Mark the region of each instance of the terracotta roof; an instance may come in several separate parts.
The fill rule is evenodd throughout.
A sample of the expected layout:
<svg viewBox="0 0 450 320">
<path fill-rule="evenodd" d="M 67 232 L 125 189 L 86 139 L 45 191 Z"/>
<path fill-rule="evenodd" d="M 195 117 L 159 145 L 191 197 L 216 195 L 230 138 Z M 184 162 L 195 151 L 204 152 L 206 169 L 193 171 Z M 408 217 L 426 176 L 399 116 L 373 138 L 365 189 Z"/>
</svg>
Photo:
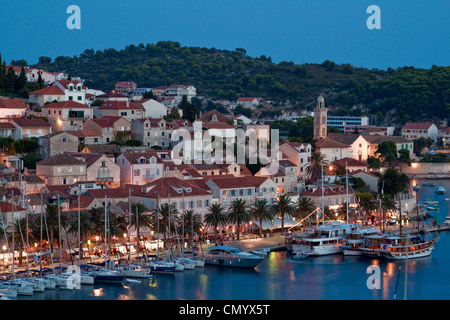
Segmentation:
<svg viewBox="0 0 450 320">
<path fill-rule="evenodd" d="M 37 163 L 36 165 L 82 165 L 86 164 L 84 162 L 66 154 L 58 154 L 38 162 Z"/>
<path fill-rule="evenodd" d="M 193 181 L 197 180 L 195 179 L 182 180 L 174 177 L 165 177 L 156 180 L 144 185 L 136 186 L 132 191 L 132 195 L 136 196 L 154 198 L 158 198 L 158 193 L 161 200 L 162 199 L 167 199 L 170 194 L 170 198 L 180 198 L 184 197 L 195 196 L 210 195 L 210 192 L 201 188 Z M 181 192 L 182 189 L 185 192 Z"/>
<path fill-rule="evenodd" d="M 346 133 L 328 133 L 327 138 L 331 140 L 346 144 L 350 145 L 353 144 L 354 141 L 360 137 L 360 134 Z"/>
<path fill-rule="evenodd" d="M 24 102 L 23 99 L 0 99 L 0 108 L 9 108 L 9 109 L 13 108 L 26 109 L 27 107 Z"/>
<path fill-rule="evenodd" d="M 3 129 L 16 129 L 16 127 L 10 123 L 8 122 L 0 122 L 0 128 Z"/>
<path fill-rule="evenodd" d="M 412 141 L 402 136 L 394 136 L 376 135 L 365 135 L 363 136 L 365 140 L 372 144 L 380 144 L 381 142 L 388 141 L 392 141 L 396 143 L 411 143 Z"/>
<path fill-rule="evenodd" d="M 118 81 L 120 82 L 116 82 L 115 84 L 116 88 L 118 86 L 137 86 L 137 84 L 135 82 L 131 81 Z"/>
<path fill-rule="evenodd" d="M 100 133 L 94 129 L 83 129 L 81 130 L 69 130 L 64 132 L 66 132 L 73 135 L 79 137 L 77 138 L 82 138 L 90 136 L 97 137 L 103 136 Z"/>
<path fill-rule="evenodd" d="M 83 150 L 83 152 L 88 153 L 95 153 L 104 154 L 108 153 L 109 154 L 120 153 L 120 150 L 118 146 L 116 145 L 87 145 Z"/>
<path fill-rule="evenodd" d="M 57 86 L 51 86 L 30 92 L 29 95 L 64 95 L 64 92 Z"/>
<path fill-rule="evenodd" d="M 97 108 L 102 109 L 110 109 L 114 110 L 131 109 L 145 110 L 145 109 L 141 104 L 137 104 L 132 102 L 124 101 L 107 101 Z"/>
<path fill-rule="evenodd" d="M 11 120 L 21 127 L 50 127 L 50 124 L 44 120 L 42 119 L 33 119 L 19 118 L 15 118 Z"/>
<path fill-rule="evenodd" d="M 211 181 L 219 188 L 222 189 L 235 189 L 244 188 L 255 187 L 255 184 L 256 180 L 252 180 L 248 178 L 260 178 L 258 177 L 233 177 L 235 176 L 228 178 L 221 177 L 223 178 L 219 178 L 215 177 L 208 180 Z"/>
<path fill-rule="evenodd" d="M 235 127 L 225 122 L 218 122 L 214 123 L 204 123 L 203 126 L 204 127 L 208 129 L 235 129 Z"/>
<path fill-rule="evenodd" d="M 211 121 L 213 116 L 215 115 L 217 118 L 217 122 L 226 122 L 234 119 L 234 116 L 232 114 L 228 115 L 223 114 L 216 110 L 212 110 L 208 112 L 207 112 L 201 116 L 198 120 L 204 122 L 209 122 Z"/>
<path fill-rule="evenodd" d="M 448 133 L 446 132 L 450 133 L 450 127 L 448 127 L 444 129 L 440 129 L 440 133 L 441 132 Z"/>
<path fill-rule="evenodd" d="M 25 211 L 26 211 L 26 209 L 20 206 L 5 201 L 1 201 L 0 204 L 0 209 L 2 213 L 8 212 Z"/>
<path fill-rule="evenodd" d="M 109 92 L 111 93 L 107 93 L 100 95 L 96 96 L 96 97 L 101 99 L 102 98 L 128 98 L 128 96 L 121 94 L 113 92 Z"/>
<path fill-rule="evenodd" d="M 95 197 L 91 196 L 84 195 L 80 195 L 80 201 L 78 202 L 78 197 L 76 197 L 76 200 L 70 205 L 70 209 L 73 210 L 78 209 L 78 203 L 81 203 L 80 204 L 80 209 L 82 210 L 88 208 L 91 203 L 95 200 Z"/>
<path fill-rule="evenodd" d="M 129 195 L 127 191 L 123 188 L 117 188 L 113 189 L 91 189 L 87 191 L 87 194 L 89 194 L 95 198 L 99 198 L 98 199 L 107 197 L 108 198 L 127 198 Z"/>
<path fill-rule="evenodd" d="M 352 158 L 346 157 L 332 162 L 331 163 L 331 164 L 343 167 L 347 166 L 353 167 L 357 166 L 362 167 L 366 167 L 368 166 L 366 162 L 363 162 Z"/>
<path fill-rule="evenodd" d="M 348 176 L 353 176 L 359 174 L 365 174 L 376 178 L 378 179 L 380 178 L 376 175 L 372 173 L 365 171 L 361 170 L 363 169 L 359 169 L 348 173 Z"/>
<path fill-rule="evenodd" d="M 346 190 L 344 186 L 332 185 L 330 186 L 324 186 L 324 192 L 323 192 L 322 191 L 322 187 L 317 186 L 313 187 L 311 187 L 306 191 L 302 192 L 299 197 L 322 197 L 322 192 L 324 197 L 326 196 L 345 195 L 347 191 Z M 349 195 L 354 193 L 350 191 L 348 191 Z"/>
<path fill-rule="evenodd" d="M 49 109 L 56 108 L 60 109 L 71 108 L 90 108 L 88 105 L 68 100 L 70 101 L 52 103 L 42 106 L 42 108 L 51 108 Z"/>
<path fill-rule="evenodd" d="M 316 141 L 316 148 L 347 148 L 351 146 L 347 144 L 346 144 L 331 140 L 327 138 L 325 139 L 321 138 Z"/>
<path fill-rule="evenodd" d="M 104 155 L 102 154 L 86 153 L 78 152 L 76 153 L 68 153 L 70 156 L 82 161 L 86 164 L 87 167 L 89 167 L 93 164 Z"/>
<path fill-rule="evenodd" d="M 402 130 L 407 129 L 428 129 L 434 124 L 430 122 L 424 123 L 415 123 L 407 122 L 402 128 Z"/>
<path fill-rule="evenodd" d="M 255 97 L 241 97 L 237 100 L 238 102 L 243 101 L 248 102 L 252 101 L 256 99 Z"/>
<path fill-rule="evenodd" d="M 69 84 L 75 84 L 73 85 L 81 84 L 81 82 L 79 81 L 73 80 L 69 80 L 61 79 L 63 80 L 59 80 L 55 82 L 56 84 L 56 82 L 62 85 L 65 89 L 69 89 Z M 85 89 L 86 89 L 86 87 L 82 85 L 82 88 Z"/>
</svg>

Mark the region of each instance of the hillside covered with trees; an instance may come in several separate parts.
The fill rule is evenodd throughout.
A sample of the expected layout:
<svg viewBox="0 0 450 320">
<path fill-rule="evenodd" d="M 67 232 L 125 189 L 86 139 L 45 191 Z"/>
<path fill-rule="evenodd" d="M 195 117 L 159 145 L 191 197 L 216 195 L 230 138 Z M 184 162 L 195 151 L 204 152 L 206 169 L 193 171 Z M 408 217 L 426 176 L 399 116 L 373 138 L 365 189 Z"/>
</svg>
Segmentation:
<svg viewBox="0 0 450 320">
<path fill-rule="evenodd" d="M 190 84 L 196 86 L 198 95 L 213 99 L 225 99 L 234 100 L 241 96 L 251 96 L 260 97 L 273 102 L 275 107 L 284 105 L 287 100 L 294 110 L 313 109 L 316 97 L 320 94 L 324 95 L 331 115 L 376 115 L 376 124 L 401 124 L 407 121 L 442 119 L 450 115 L 450 67 L 442 67 L 434 66 L 430 69 L 420 69 L 412 67 L 385 70 L 357 68 L 349 64 L 340 65 L 328 60 L 320 64 L 299 64 L 283 61 L 277 64 L 273 63 L 270 57 L 262 56 L 254 58 L 248 56 L 245 49 L 239 47 L 233 51 L 213 48 L 183 47 L 177 42 L 161 41 L 155 44 L 130 45 L 121 50 L 112 49 L 98 50 L 88 49 L 79 55 L 74 57 L 60 56 L 53 60 L 48 57 L 41 57 L 35 66 L 50 71 L 61 71 L 86 79 L 85 84 L 89 87 L 109 92 L 117 81 L 134 81 L 141 87 L 151 87 L 175 84 Z"/>
</svg>

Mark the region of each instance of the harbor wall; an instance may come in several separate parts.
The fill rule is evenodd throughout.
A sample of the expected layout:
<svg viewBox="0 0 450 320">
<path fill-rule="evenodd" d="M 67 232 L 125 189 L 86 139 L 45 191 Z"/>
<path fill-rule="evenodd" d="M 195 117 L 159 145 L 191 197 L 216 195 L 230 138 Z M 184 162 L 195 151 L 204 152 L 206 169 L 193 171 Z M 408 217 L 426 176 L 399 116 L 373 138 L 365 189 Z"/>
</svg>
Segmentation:
<svg viewBox="0 0 450 320">
<path fill-rule="evenodd" d="M 413 163 L 409 167 L 406 163 L 399 166 L 399 170 L 404 173 L 413 178 L 424 178 L 431 179 L 450 178 L 450 163 Z"/>
</svg>

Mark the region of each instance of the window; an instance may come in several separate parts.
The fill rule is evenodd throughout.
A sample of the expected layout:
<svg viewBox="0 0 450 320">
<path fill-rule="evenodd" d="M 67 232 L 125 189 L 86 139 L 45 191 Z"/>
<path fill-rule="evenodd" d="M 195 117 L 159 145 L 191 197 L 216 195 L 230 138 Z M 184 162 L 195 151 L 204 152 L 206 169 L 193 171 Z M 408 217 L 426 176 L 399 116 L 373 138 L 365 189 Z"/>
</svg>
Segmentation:
<svg viewBox="0 0 450 320">
<path fill-rule="evenodd" d="M 73 96 L 69 96 L 69 101 L 73 101 Z"/>
<path fill-rule="evenodd" d="M 209 207 L 209 200 L 205 200 L 205 207 Z"/>
<path fill-rule="evenodd" d="M 160 170 L 158 167 L 156 170 L 156 175 L 159 176 L 160 174 Z"/>
<path fill-rule="evenodd" d="M 202 200 L 198 200 L 197 207 L 200 208 L 202 207 Z"/>
<path fill-rule="evenodd" d="M 67 184 L 67 179 L 62 179 L 62 184 L 65 185 Z"/>
<path fill-rule="evenodd" d="M 69 90 L 72 91 L 73 91 L 74 87 L 73 86 L 69 86 Z"/>
<path fill-rule="evenodd" d="M 121 112 L 121 116 L 127 116 L 127 112 Z"/>
<path fill-rule="evenodd" d="M 77 99 L 78 101 L 82 101 L 82 97 L 80 96 L 78 96 Z"/>
<path fill-rule="evenodd" d="M 68 142 L 67 141 L 67 138 L 63 138 L 60 140 L 64 143 Z"/>
<path fill-rule="evenodd" d="M 77 86 L 78 91 L 81 91 L 81 86 Z"/>
<path fill-rule="evenodd" d="M 139 176 L 140 175 L 140 171 L 141 170 L 137 169 L 135 170 L 134 171 L 134 176 Z"/>
<path fill-rule="evenodd" d="M 102 167 L 106 167 L 106 161 L 102 161 L 101 165 L 102 163 Z"/>
</svg>

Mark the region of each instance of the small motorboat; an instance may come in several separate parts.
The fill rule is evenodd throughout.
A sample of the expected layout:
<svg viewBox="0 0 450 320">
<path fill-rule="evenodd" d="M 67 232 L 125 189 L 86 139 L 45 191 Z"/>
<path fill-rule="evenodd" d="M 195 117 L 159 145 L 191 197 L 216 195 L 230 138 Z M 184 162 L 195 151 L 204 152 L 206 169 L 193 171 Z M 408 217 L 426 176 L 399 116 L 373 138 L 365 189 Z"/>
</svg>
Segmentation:
<svg viewBox="0 0 450 320">
<path fill-rule="evenodd" d="M 427 199 L 425 202 L 425 204 L 438 204 L 439 202 L 440 201 L 436 200 Z"/>
<path fill-rule="evenodd" d="M 444 187 L 440 186 L 436 188 L 435 193 L 440 194 L 445 194 L 446 190 Z"/>
<path fill-rule="evenodd" d="M 415 186 L 414 185 L 412 189 L 415 191 L 419 191 L 420 190 L 420 186 L 418 185 Z"/>
<path fill-rule="evenodd" d="M 422 185 L 425 186 L 435 186 L 435 183 L 431 182 L 423 182 Z"/>
<path fill-rule="evenodd" d="M 254 268 L 266 258 L 249 252 L 245 252 L 239 248 L 228 246 L 213 246 L 208 248 L 210 250 L 204 254 L 205 264 L 212 265 L 227 267 L 252 268 Z"/>
<path fill-rule="evenodd" d="M 134 279 L 126 278 L 127 283 L 128 282 L 135 283 L 141 283 L 141 281 L 136 279 Z"/>
<path fill-rule="evenodd" d="M 303 259 L 308 257 L 309 255 L 308 253 L 301 251 L 297 251 L 297 253 L 296 251 L 292 257 L 294 259 Z"/>
</svg>

